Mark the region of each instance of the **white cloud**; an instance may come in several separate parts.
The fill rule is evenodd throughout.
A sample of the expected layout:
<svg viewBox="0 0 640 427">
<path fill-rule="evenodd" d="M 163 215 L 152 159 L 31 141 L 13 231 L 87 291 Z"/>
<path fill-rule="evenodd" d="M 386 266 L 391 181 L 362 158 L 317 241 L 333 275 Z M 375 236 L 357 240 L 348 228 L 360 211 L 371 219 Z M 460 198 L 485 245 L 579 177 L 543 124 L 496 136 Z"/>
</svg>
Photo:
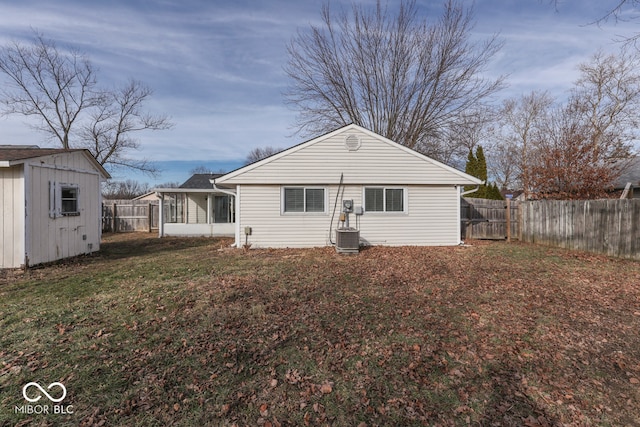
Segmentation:
<svg viewBox="0 0 640 427">
<path fill-rule="evenodd" d="M 223 1 L 186 0 L 182 2 L 113 0 L 109 2 L 24 0 L 20 2 L 3 2 L 0 24 L 0 44 L 12 39 L 26 40 L 31 34 L 30 26 L 64 46 L 73 46 L 85 51 L 100 69 L 102 83 L 110 85 L 124 82 L 131 76 L 153 87 L 155 94 L 148 106 L 152 112 L 169 114 L 176 126 L 170 131 L 141 135 L 142 151 L 138 154 L 153 160 L 200 159 L 241 160 L 251 148 L 269 145 L 280 147 L 300 142 L 298 137 L 290 138 L 295 114 L 284 106 L 281 94 L 287 83 L 283 68 L 287 59 L 286 45 L 298 28 L 304 29 L 319 20 L 320 2 L 262 1 L 257 0 Z M 606 23 L 600 27 L 587 25 L 603 7 L 598 0 L 565 0 L 557 12 L 548 2 L 532 0 L 475 0 L 477 23 L 474 36 L 481 40 L 499 31 L 506 44 L 487 72 L 491 75 L 510 74 L 510 86 L 503 96 L 514 96 L 534 89 L 547 90 L 560 97 L 577 77 L 577 65 L 601 48 L 616 49 L 610 40 L 617 35 L 637 30 L 635 23 Z M 37 143 L 44 138 L 25 126 L 22 117 L 11 117 L 0 121 L 3 143 Z M 418 3 L 419 10 L 428 12 L 433 21 L 434 2 L 425 0 Z M 333 9 L 350 4 L 348 0 L 332 4 Z"/>
</svg>

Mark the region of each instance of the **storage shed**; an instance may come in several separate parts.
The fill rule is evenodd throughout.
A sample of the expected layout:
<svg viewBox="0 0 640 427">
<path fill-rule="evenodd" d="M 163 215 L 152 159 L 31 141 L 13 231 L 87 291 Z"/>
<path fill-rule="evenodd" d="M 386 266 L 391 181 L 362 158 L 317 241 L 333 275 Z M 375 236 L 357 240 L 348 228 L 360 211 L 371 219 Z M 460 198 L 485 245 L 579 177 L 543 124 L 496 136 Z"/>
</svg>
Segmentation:
<svg viewBox="0 0 640 427">
<path fill-rule="evenodd" d="M 71 149 L 39 148 L 35 146 L 0 146 L 0 268 L 19 268 L 57 260 L 99 250 L 101 235 L 101 182 L 111 177 L 86 149 Z"/>
</svg>

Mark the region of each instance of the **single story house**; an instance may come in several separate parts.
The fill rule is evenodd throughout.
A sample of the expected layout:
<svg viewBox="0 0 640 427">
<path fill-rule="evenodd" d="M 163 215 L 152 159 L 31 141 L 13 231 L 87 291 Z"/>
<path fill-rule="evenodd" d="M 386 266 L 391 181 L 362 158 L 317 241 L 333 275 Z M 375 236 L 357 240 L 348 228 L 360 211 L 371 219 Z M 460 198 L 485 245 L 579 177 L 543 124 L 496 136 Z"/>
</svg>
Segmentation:
<svg viewBox="0 0 640 427">
<path fill-rule="evenodd" d="M 224 190 L 214 190 L 213 186 L 210 181 L 221 175 L 213 174 L 195 174 L 177 188 L 155 188 L 151 190 L 160 198 L 159 213 L 159 237 L 170 236 L 235 236 L 235 204 L 234 195 Z"/>
<path fill-rule="evenodd" d="M 481 185 L 481 180 L 439 162 L 357 125 L 351 124 L 338 129 L 211 180 L 215 189 L 235 197 L 235 246 L 249 244 L 255 248 L 278 247 L 309 247 L 330 245 L 336 242 L 336 228 L 347 229 L 340 215 L 344 203 L 353 203 L 350 228 L 359 229 L 359 243 L 363 245 L 457 245 L 461 243 L 460 228 L 460 203 L 463 185 Z"/>
<path fill-rule="evenodd" d="M 39 148 L 35 146 L 0 146 L 0 268 L 25 268 L 29 266 L 96 251 L 100 249 L 101 229 L 101 182 L 110 178 L 109 174 L 86 149 L 71 149 Z"/>
</svg>

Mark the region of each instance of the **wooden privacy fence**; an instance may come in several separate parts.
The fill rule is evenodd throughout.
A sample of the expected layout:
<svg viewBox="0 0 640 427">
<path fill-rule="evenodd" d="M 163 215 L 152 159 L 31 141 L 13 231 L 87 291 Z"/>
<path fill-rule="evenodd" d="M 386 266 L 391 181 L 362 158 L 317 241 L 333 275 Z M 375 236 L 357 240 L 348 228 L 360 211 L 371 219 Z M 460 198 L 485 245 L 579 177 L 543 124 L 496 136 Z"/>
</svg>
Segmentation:
<svg viewBox="0 0 640 427">
<path fill-rule="evenodd" d="M 510 237 L 516 239 L 519 234 L 519 225 L 518 202 L 512 201 L 481 199 L 479 198 L 461 198 L 461 236 L 465 239 L 481 239 L 504 240 L 508 237 L 507 220 L 510 224 Z M 507 211 L 507 204 L 511 205 Z"/>
<path fill-rule="evenodd" d="M 112 200 L 105 200 L 102 205 L 102 226 L 103 232 L 151 231 L 159 228 L 159 201 L 153 201 Z"/>
<path fill-rule="evenodd" d="M 523 202 L 521 206 L 522 224 L 522 241 L 557 246 L 565 248 L 589 251 L 623 258 L 640 259 L 640 199 L 612 199 L 608 200 L 554 201 L 548 200 Z"/>
</svg>

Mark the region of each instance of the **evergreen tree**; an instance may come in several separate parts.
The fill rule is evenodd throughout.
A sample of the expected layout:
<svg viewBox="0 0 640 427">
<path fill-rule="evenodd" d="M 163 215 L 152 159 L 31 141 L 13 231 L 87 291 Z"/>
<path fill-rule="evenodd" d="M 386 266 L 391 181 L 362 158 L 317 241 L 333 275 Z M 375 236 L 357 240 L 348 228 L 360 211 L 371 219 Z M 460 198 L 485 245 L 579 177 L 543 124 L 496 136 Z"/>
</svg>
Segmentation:
<svg viewBox="0 0 640 427">
<path fill-rule="evenodd" d="M 482 146 L 478 146 L 476 150 L 476 154 L 475 157 L 476 159 L 477 175 L 474 175 L 487 183 L 487 165 L 485 156 L 483 150 Z"/>
<path fill-rule="evenodd" d="M 475 193 L 471 193 L 466 197 L 502 200 L 503 198 L 496 184 L 492 184 L 488 183 L 488 176 L 486 160 L 482 146 L 478 146 L 474 155 L 472 150 L 469 150 L 467 161 L 465 168 L 465 172 L 484 181 L 484 184 L 480 185 L 479 189 Z M 467 191 L 475 188 L 475 185 L 464 186 L 464 190 Z"/>
<path fill-rule="evenodd" d="M 478 162 L 471 149 L 470 148 L 468 155 L 467 161 L 465 167 L 465 173 L 469 174 L 469 175 L 477 177 L 478 171 L 477 172 L 478 166 Z M 468 191 L 476 187 L 473 185 L 464 186 L 464 191 Z"/>
</svg>

